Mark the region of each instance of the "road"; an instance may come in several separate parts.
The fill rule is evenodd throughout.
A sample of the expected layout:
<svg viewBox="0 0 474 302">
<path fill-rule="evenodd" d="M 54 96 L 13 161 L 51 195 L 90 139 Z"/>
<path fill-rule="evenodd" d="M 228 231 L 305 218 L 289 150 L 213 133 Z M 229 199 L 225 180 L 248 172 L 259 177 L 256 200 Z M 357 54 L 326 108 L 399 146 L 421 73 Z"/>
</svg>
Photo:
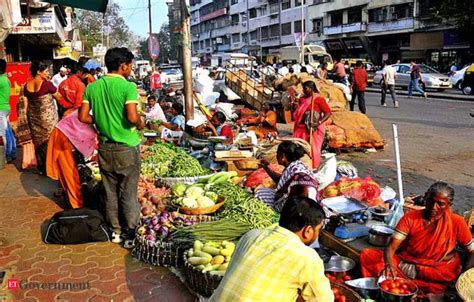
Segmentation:
<svg viewBox="0 0 474 302">
<path fill-rule="evenodd" d="M 425 100 L 419 97 L 410 99 L 405 96 L 399 96 L 400 108 L 394 108 L 388 94 L 387 107 L 380 107 L 380 93 L 366 93 L 367 113 L 375 127 L 387 142 L 384 151 L 373 153 L 353 153 L 343 154 L 338 158 L 344 158 L 353 162 L 359 168 L 360 176 L 372 175 L 374 179 L 382 185 L 388 185 L 397 190 L 396 170 L 392 132 L 392 124 L 396 123 L 398 127 L 405 196 L 411 193 L 423 194 L 432 183 L 437 180 L 443 180 L 453 185 L 455 189 L 455 203 L 454 210 L 459 213 L 474 208 L 474 118 L 470 117 L 469 113 L 474 113 L 474 103 L 463 101 L 458 101 L 429 98 Z"/>
</svg>

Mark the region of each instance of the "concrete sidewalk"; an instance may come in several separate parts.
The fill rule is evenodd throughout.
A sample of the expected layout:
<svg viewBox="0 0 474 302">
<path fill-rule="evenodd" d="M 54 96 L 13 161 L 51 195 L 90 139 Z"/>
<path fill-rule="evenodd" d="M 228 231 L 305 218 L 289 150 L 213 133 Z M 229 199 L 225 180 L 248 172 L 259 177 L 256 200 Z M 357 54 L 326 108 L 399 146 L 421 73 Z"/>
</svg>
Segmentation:
<svg viewBox="0 0 474 302">
<path fill-rule="evenodd" d="M 196 300 L 179 280 L 166 268 L 149 266 L 132 258 L 128 250 L 110 242 L 75 245 L 49 245 L 42 242 L 40 235 L 40 224 L 62 209 L 58 206 L 59 201 L 52 197 L 57 184 L 45 177 L 29 172 L 21 172 L 12 164 L 0 171 L 0 272 L 5 272 L 0 290 L 0 301 L 37 301 L 46 302 L 53 301 L 70 302 L 91 301 L 158 301 L 162 302 L 173 301 L 192 301 Z M 38 283 L 57 283 L 59 282 L 82 286 L 79 290 L 59 290 L 38 288 Z M 8 280 L 16 279 L 24 288 L 8 289 Z M 29 283 L 32 287 L 24 289 L 25 283 Z M 90 289 L 83 289 L 88 285 Z"/>
<path fill-rule="evenodd" d="M 455 94 L 451 94 L 444 92 L 439 92 L 427 91 L 428 97 L 431 98 L 447 99 L 451 100 L 466 101 L 470 101 L 474 102 L 474 96 L 472 95 Z M 374 86 L 370 87 L 367 87 L 366 90 L 367 92 L 380 93 L 382 89 L 378 86 Z M 406 90 L 400 89 L 396 89 L 396 91 L 397 95 L 401 95 L 408 96 L 408 91 Z M 413 97 L 416 98 L 420 97 L 418 93 L 415 92 Z"/>
</svg>

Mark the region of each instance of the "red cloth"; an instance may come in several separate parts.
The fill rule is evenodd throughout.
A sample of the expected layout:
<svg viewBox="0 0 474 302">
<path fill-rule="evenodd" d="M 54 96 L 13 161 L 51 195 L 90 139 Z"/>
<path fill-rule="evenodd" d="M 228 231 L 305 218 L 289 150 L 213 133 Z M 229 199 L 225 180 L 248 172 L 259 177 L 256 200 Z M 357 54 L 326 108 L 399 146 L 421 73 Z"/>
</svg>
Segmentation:
<svg viewBox="0 0 474 302">
<path fill-rule="evenodd" d="M 351 84 L 354 90 L 354 87 L 356 91 L 362 92 L 366 91 L 367 81 L 368 80 L 366 71 L 363 67 L 359 67 L 354 69 L 352 75 L 352 82 Z"/>
<path fill-rule="evenodd" d="M 459 257 L 455 250 L 456 242 L 465 247 L 471 243 L 472 237 L 468 227 L 463 218 L 455 214 L 452 214 L 450 209 L 447 209 L 441 218 L 427 226 L 423 223 L 423 211 L 413 211 L 403 216 L 396 228 L 396 232 L 407 236 L 406 237 L 394 258 L 393 266 L 397 267 L 400 261 L 415 264 L 417 273 L 416 280 L 413 280 L 425 293 L 442 293 L 450 282 L 456 279 L 461 271 L 461 266 Z M 365 277 L 375 277 L 379 275 L 384 266 L 383 252 L 366 248 L 361 254 L 360 258 L 362 274 Z M 454 258 L 448 257 L 449 261 L 443 261 L 443 259 L 454 251 Z M 397 273 L 403 276 L 403 273 L 397 269 Z"/>
<path fill-rule="evenodd" d="M 89 84 L 95 82 L 96 80 L 94 76 L 90 74 L 88 74 L 86 80 L 88 85 Z"/>
<path fill-rule="evenodd" d="M 67 109 L 72 108 L 80 108 L 82 103 L 82 98 L 85 90 L 85 86 L 83 82 L 76 75 L 72 75 L 62 82 L 58 88 L 60 93 L 62 97 L 59 101 L 59 103 L 62 107 Z"/>
<path fill-rule="evenodd" d="M 225 136 L 232 144 L 233 141 L 233 133 L 230 127 L 231 126 L 225 125 L 221 128 L 220 134 L 221 136 Z"/>
<path fill-rule="evenodd" d="M 150 85 L 151 89 L 155 90 L 157 89 L 161 89 L 163 88 L 161 80 L 161 75 L 158 73 L 153 73 L 150 77 Z"/>
<path fill-rule="evenodd" d="M 57 90 L 55 86 L 49 81 L 42 81 L 40 89 L 36 92 L 31 92 L 27 90 L 26 85 L 24 90 L 24 94 L 29 101 L 30 101 L 34 98 L 35 98 L 48 94 L 52 94 L 56 93 Z"/>
<path fill-rule="evenodd" d="M 310 97 L 306 98 L 302 97 L 299 102 L 298 106 L 294 114 L 295 119 L 293 137 L 300 138 L 309 142 L 309 131 L 304 123 L 303 119 L 304 113 L 311 110 L 311 106 L 312 98 Z M 321 159 L 321 148 L 324 140 L 325 132 L 325 124 L 318 125 L 317 131 L 313 131 L 311 145 L 311 154 L 313 166 L 313 169 L 317 169 L 319 167 Z M 318 95 L 319 94 L 314 93 L 313 98 L 313 107 L 315 112 L 320 112 L 330 113 L 331 110 L 325 99 Z"/>
</svg>

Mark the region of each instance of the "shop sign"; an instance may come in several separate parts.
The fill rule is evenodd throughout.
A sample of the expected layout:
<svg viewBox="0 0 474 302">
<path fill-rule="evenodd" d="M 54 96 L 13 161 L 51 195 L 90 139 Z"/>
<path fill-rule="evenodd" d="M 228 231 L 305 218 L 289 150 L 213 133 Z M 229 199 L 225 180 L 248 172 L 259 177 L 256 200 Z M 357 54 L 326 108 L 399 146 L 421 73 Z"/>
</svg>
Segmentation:
<svg viewBox="0 0 474 302">
<path fill-rule="evenodd" d="M 408 19 L 404 19 L 395 21 L 386 22 L 374 23 L 369 23 L 368 26 L 368 31 L 369 33 L 378 32 L 393 31 L 397 30 L 410 29 L 414 27 L 414 19 L 412 18 L 406 18 Z"/>
<path fill-rule="evenodd" d="M 213 19 L 226 14 L 227 13 L 227 9 L 225 8 L 221 8 L 223 9 L 219 9 L 208 14 L 204 15 L 200 17 L 200 22 L 201 22 Z"/>
<path fill-rule="evenodd" d="M 101 44 L 97 44 L 94 48 L 93 46 L 93 56 L 99 57 L 104 56 L 105 56 L 106 52 L 107 52 L 107 48 Z"/>
<path fill-rule="evenodd" d="M 12 31 L 12 34 L 37 34 L 52 33 L 56 33 L 55 22 L 55 18 L 53 13 L 46 12 L 40 15 L 31 15 L 30 18 L 26 17 L 23 18 L 22 22 L 15 26 Z"/>
</svg>

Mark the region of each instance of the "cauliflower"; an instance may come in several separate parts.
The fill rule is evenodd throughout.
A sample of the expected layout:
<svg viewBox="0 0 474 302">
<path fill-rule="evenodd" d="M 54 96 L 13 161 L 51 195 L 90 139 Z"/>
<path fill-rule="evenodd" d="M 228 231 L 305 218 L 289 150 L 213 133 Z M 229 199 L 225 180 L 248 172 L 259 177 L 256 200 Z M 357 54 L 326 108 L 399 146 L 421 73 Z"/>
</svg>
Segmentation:
<svg viewBox="0 0 474 302">
<path fill-rule="evenodd" d="M 187 197 L 191 197 L 195 199 L 197 199 L 203 195 L 204 191 L 203 189 L 199 187 L 191 186 L 186 191 L 185 196 Z"/>
<path fill-rule="evenodd" d="M 207 192 L 206 191 L 205 196 L 210 198 L 213 202 L 217 202 L 218 196 L 215 192 Z"/>
<path fill-rule="evenodd" d="M 186 190 L 186 185 L 182 184 L 176 184 L 172 187 L 172 191 L 174 195 L 180 197 L 184 196 L 184 194 Z"/>
<path fill-rule="evenodd" d="M 202 208 L 203 207 L 209 207 L 214 205 L 214 203 L 210 198 L 205 196 L 201 196 L 201 197 L 197 199 L 197 201 L 198 207 Z"/>
<path fill-rule="evenodd" d="M 195 208 L 199 207 L 197 202 L 196 199 L 189 197 L 184 197 L 182 200 L 182 205 L 185 207 L 191 208 Z"/>
</svg>

